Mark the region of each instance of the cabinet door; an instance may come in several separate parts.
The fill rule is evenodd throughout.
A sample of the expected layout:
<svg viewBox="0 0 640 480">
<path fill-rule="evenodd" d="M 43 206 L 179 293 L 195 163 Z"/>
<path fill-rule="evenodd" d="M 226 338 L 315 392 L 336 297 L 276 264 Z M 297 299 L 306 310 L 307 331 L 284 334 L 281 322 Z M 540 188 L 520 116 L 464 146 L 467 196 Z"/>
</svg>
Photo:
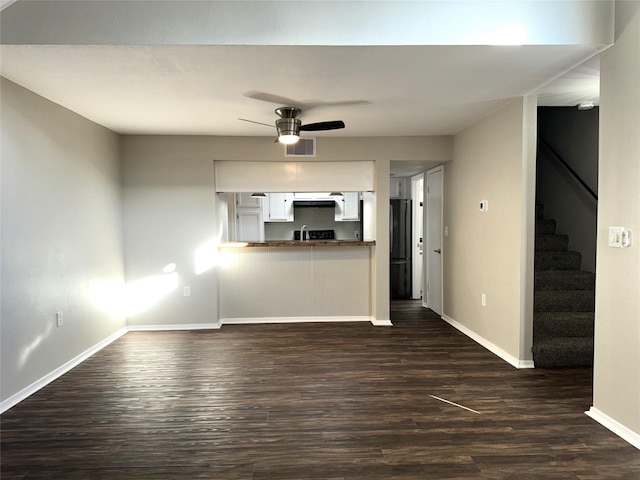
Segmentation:
<svg viewBox="0 0 640 480">
<path fill-rule="evenodd" d="M 258 197 L 251 197 L 252 193 L 236 193 L 236 206 L 239 208 L 249 208 L 260 209 L 262 206 L 262 199 Z"/>
<path fill-rule="evenodd" d="M 337 205 L 335 215 L 335 221 L 357 221 L 360 219 L 359 212 L 359 204 L 360 192 L 344 192 L 343 197 L 336 202 Z"/>
<path fill-rule="evenodd" d="M 403 193 L 402 188 L 403 184 L 403 180 L 398 178 L 392 178 L 390 181 L 390 198 L 403 198 Z"/>
<path fill-rule="evenodd" d="M 294 218 L 293 209 L 293 201 L 294 197 L 293 193 L 270 193 L 266 195 L 268 199 L 265 206 L 264 211 L 265 214 L 264 221 L 269 222 L 293 222 Z"/>
<path fill-rule="evenodd" d="M 257 211 L 238 211 L 236 214 L 236 241 L 257 242 L 264 242 L 264 225 L 261 211 Z"/>
</svg>

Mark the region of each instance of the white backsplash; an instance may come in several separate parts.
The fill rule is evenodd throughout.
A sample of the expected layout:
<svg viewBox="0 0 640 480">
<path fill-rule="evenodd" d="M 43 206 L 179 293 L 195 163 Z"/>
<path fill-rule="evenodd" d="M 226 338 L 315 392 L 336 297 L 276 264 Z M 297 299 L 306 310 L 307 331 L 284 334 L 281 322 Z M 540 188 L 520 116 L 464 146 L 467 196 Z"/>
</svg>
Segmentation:
<svg viewBox="0 0 640 480">
<path fill-rule="evenodd" d="M 265 240 L 293 240 L 293 232 L 300 229 L 305 224 L 309 230 L 334 230 L 336 240 L 358 240 L 357 235 L 360 229 L 360 222 L 335 222 L 335 209 L 324 207 L 294 207 L 294 222 L 265 222 Z"/>
</svg>

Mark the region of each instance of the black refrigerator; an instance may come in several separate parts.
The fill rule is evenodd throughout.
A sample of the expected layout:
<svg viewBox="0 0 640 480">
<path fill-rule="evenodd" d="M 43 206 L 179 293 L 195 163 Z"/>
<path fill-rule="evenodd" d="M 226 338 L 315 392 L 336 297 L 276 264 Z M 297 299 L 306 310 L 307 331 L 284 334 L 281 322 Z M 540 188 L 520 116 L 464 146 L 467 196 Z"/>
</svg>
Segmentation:
<svg viewBox="0 0 640 480">
<path fill-rule="evenodd" d="M 390 199 L 390 215 L 389 219 L 390 233 L 390 295 L 391 299 L 410 299 L 412 295 L 412 243 L 411 200 L 401 199 Z"/>
</svg>

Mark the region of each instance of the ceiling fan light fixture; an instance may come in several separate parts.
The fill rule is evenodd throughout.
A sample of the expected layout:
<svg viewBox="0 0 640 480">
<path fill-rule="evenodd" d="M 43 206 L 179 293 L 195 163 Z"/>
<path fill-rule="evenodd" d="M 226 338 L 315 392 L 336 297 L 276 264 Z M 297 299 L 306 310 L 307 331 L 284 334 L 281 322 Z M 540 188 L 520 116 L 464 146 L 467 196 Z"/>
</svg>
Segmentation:
<svg viewBox="0 0 640 480">
<path fill-rule="evenodd" d="M 299 136 L 295 134 L 280 134 L 278 138 L 278 141 L 283 144 L 288 145 L 294 144 L 298 142 L 299 140 Z"/>
<path fill-rule="evenodd" d="M 284 117 L 276 120 L 276 126 L 278 134 L 278 139 L 280 143 L 287 144 L 294 144 L 298 142 L 301 122 L 300 120 L 294 117 Z M 281 110 L 279 109 L 275 111 Z"/>
</svg>

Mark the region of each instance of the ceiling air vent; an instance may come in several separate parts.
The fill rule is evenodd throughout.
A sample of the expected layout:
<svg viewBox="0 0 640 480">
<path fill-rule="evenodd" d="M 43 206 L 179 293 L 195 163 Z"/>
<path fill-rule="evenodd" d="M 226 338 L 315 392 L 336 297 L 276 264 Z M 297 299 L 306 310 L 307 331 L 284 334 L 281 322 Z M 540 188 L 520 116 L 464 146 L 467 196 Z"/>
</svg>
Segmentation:
<svg viewBox="0 0 640 480">
<path fill-rule="evenodd" d="M 294 144 L 285 145 L 285 157 L 289 157 L 293 156 L 298 157 L 316 157 L 316 138 L 300 138 L 298 142 Z"/>
</svg>

